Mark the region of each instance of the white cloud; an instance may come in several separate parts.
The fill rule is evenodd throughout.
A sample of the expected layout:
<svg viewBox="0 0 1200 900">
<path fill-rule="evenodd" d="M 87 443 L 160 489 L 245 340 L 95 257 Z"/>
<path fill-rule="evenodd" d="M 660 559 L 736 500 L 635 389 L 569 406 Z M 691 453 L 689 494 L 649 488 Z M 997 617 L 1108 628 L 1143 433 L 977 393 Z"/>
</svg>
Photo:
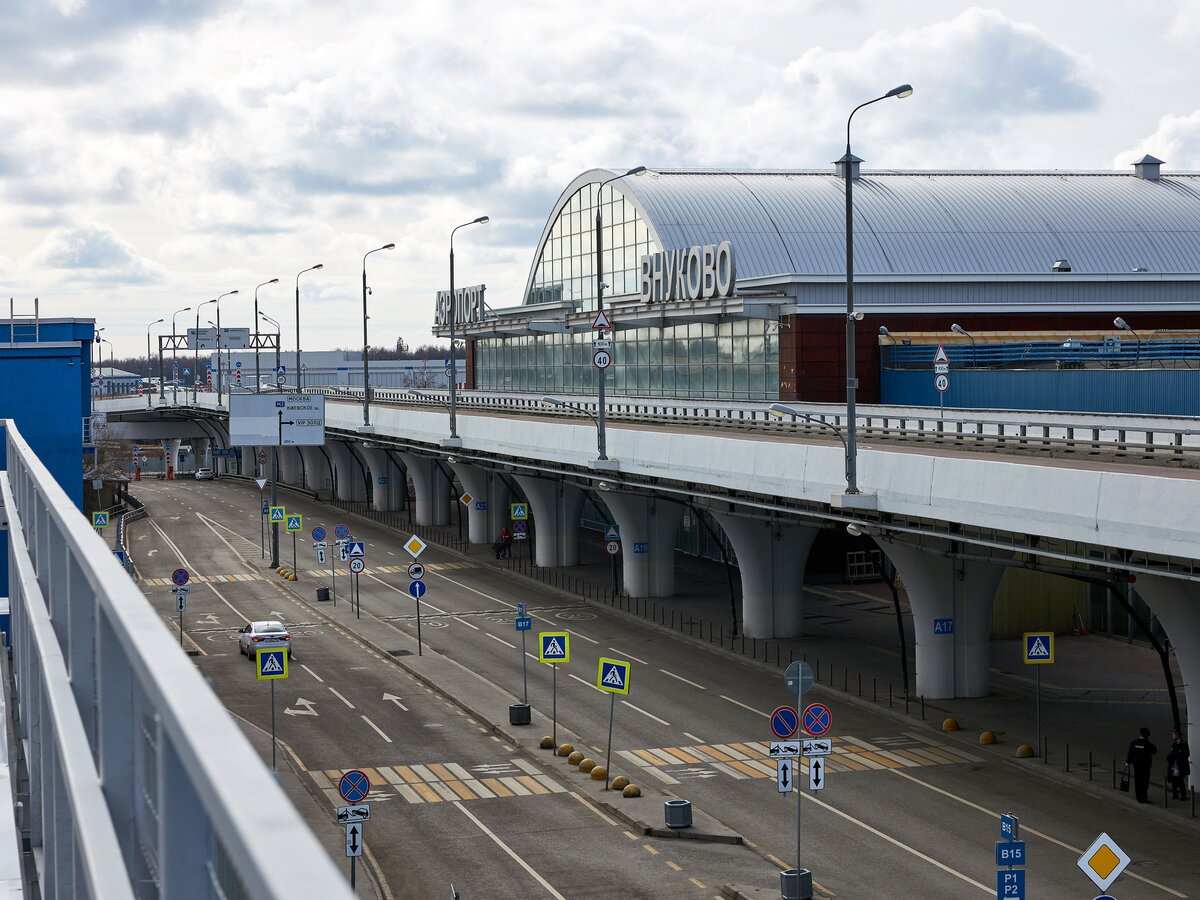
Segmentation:
<svg viewBox="0 0 1200 900">
<path fill-rule="evenodd" d="M 120 283 L 135 284 L 159 280 L 160 274 L 156 266 L 141 258 L 132 245 L 122 239 L 110 228 L 97 224 L 55 229 L 48 234 L 29 260 L 32 266 L 69 270 L 66 277 L 73 282 Z"/>
<path fill-rule="evenodd" d="M 1119 153 L 1113 158 L 1113 167 L 1120 168 L 1128 166 L 1136 159 L 1147 153 L 1165 161 L 1168 169 L 1183 170 L 1200 170 L 1200 109 L 1184 115 L 1168 115 L 1161 117 L 1156 131 L 1140 141 L 1133 149 Z"/>
</svg>

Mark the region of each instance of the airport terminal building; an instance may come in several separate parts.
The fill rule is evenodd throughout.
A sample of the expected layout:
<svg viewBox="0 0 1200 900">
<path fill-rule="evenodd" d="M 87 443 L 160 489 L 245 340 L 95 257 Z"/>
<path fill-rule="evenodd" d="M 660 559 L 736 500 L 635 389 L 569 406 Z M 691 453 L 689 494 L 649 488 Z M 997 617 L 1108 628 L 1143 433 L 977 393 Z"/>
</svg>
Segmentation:
<svg viewBox="0 0 1200 900">
<path fill-rule="evenodd" d="M 840 163 L 825 171 L 654 170 L 622 177 L 620 170 L 597 169 L 579 175 L 559 196 L 541 233 L 522 297 L 485 298 L 482 285 L 459 289 L 453 307 L 439 295 L 434 333 L 447 338 L 450 312 L 467 344 L 467 385 L 485 391 L 590 395 L 596 391 L 592 326 L 597 305 L 596 212 L 600 204 L 604 306 L 613 324 L 608 390 L 614 396 L 837 402 L 845 396 L 845 179 Z M 1196 312 L 1200 272 L 1200 174 L 1163 173 L 1160 161 L 1147 155 L 1126 172 L 1041 171 L 1035 172 L 866 171 L 853 161 L 855 308 L 865 316 L 855 324 L 860 401 L 938 403 L 929 377 L 927 397 L 889 397 L 905 379 L 887 379 L 893 356 L 900 370 L 917 358 L 927 374 L 939 343 L 963 376 L 1018 369 L 1033 358 L 1059 374 L 1065 368 L 1102 371 L 1144 368 L 1200 372 L 1200 324 Z M 1069 345 L 1073 363 L 1029 349 Z M 1097 402 L 1109 390 L 1096 383 Z"/>
</svg>

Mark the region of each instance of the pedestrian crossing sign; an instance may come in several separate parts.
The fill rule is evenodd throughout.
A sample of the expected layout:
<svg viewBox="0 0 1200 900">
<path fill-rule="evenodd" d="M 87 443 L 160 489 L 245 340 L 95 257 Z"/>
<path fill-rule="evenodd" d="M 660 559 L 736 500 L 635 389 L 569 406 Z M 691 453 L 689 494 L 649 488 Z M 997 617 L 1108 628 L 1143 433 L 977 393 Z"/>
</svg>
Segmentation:
<svg viewBox="0 0 1200 900">
<path fill-rule="evenodd" d="M 1025 653 L 1024 664 L 1052 664 L 1054 660 L 1054 632 L 1028 632 L 1023 634 Z"/>
<path fill-rule="evenodd" d="M 288 514 L 286 521 L 286 530 L 290 532 L 297 532 L 302 530 L 302 523 L 303 517 L 299 514 Z"/>
<path fill-rule="evenodd" d="M 92 521 L 93 527 L 99 529 L 107 527 L 109 523 L 109 512 L 94 512 L 92 515 Z"/>
<path fill-rule="evenodd" d="M 539 662 L 554 664 L 569 662 L 569 632 L 541 632 L 539 636 Z"/>
<path fill-rule="evenodd" d="M 524 503 L 512 503 L 510 506 L 510 518 L 514 521 L 522 521 L 529 519 L 528 504 Z"/>
<path fill-rule="evenodd" d="M 629 694 L 629 680 L 631 664 L 629 662 L 601 657 L 599 661 L 599 665 L 596 685 L 599 690 L 613 693 Z"/>
<path fill-rule="evenodd" d="M 286 517 L 285 511 L 285 507 L 281 506 L 270 506 L 270 521 L 275 522 L 284 522 Z"/>
<path fill-rule="evenodd" d="M 286 648 L 260 648 L 255 651 L 258 680 L 286 679 L 288 675 L 288 652 Z"/>
</svg>

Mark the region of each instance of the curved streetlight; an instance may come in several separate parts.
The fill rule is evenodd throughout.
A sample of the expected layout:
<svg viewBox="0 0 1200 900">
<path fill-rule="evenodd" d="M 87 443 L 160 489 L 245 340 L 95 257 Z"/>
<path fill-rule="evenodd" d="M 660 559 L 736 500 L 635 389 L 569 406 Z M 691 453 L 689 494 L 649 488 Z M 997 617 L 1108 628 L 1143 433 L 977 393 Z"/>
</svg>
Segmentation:
<svg viewBox="0 0 1200 900">
<path fill-rule="evenodd" d="M 196 318 L 195 331 L 196 337 L 195 358 L 193 376 L 193 405 L 198 402 L 199 355 L 200 311 L 204 306 L 210 303 L 216 303 L 219 298 L 215 298 L 203 302 L 195 308 Z"/>
<path fill-rule="evenodd" d="M 240 292 L 236 289 L 217 296 L 216 321 L 217 376 L 216 380 L 218 389 L 218 405 L 221 404 L 223 397 L 223 385 L 222 342 L 222 335 L 220 323 L 220 308 L 219 304 L 220 300 L 227 296 L 235 295 Z"/>
<path fill-rule="evenodd" d="M 400 392 L 420 399 L 430 401 L 443 407 L 449 409 L 449 404 L 437 397 L 416 389 L 410 389 Z"/>
<path fill-rule="evenodd" d="M 448 307 L 448 314 L 450 329 L 450 352 L 449 403 L 450 437 L 448 442 L 443 442 L 443 446 L 461 446 L 461 441 L 458 437 L 456 413 L 457 399 L 457 364 L 455 342 L 456 311 L 454 249 L 453 245 L 454 235 L 459 229 L 472 225 L 489 223 L 490 219 L 486 214 L 454 227 L 450 234 L 449 270 L 450 278 L 450 293 Z"/>
<path fill-rule="evenodd" d="M 971 342 L 972 347 L 971 362 L 971 367 L 974 368 L 977 366 L 976 361 L 976 342 L 974 337 L 961 326 L 954 322 L 951 327 L 951 331 L 961 336 L 967 337 Z"/>
<path fill-rule="evenodd" d="M 149 378 L 151 360 L 150 329 L 153 325 L 163 323 L 166 318 L 160 318 L 148 324 L 147 329 L 147 372 Z M 152 407 L 152 390 L 146 390 L 148 408 Z M 160 385 L 162 376 L 161 353 L 160 355 Z"/>
<path fill-rule="evenodd" d="M 554 407 L 560 407 L 572 409 L 583 413 L 589 417 L 599 429 L 599 424 L 597 418 L 591 412 L 581 405 L 549 396 L 543 396 L 540 401 L 544 405 Z"/>
<path fill-rule="evenodd" d="M 175 319 L 177 315 L 184 312 L 191 311 L 192 307 L 188 306 L 176 311 L 172 316 L 172 345 L 173 367 L 173 397 L 172 404 L 177 406 L 178 369 L 177 362 L 177 352 L 176 329 Z M 160 381 L 160 402 L 163 397 L 162 385 Z"/>
<path fill-rule="evenodd" d="M 846 449 L 847 442 L 845 437 L 837 427 L 821 419 L 799 411 L 790 406 L 775 402 L 768 407 L 768 413 L 778 418 L 789 416 L 794 420 L 799 419 L 827 429 L 833 432 Z"/>
<path fill-rule="evenodd" d="M 106 338 L 98 338 L 98 341 L 109 345 L 110 349 L 110 374 L 108 382 L 108 391 L 110 397 L 115 395 L 114 375 L 115 369 L 115 352 L 112 342 Z M 101 352 L 101 375 L 102 373 L 102 350 Z"/>
<path fill-rule="evenodd" d="M 260 351 L 259 342 L 257 336 L 259 319 L 258 296 L 258 290 L 262 287 L 279 282 L 277 277 L 256 286 L 254 292 L 254 338 L 255 360 L 256 364 L 255 373 L 256 377 L 255 388 L 257 394 L 261 389 Z"/>
<path fill-rule="evenodd" d="M 603 290 L 607 286 L 602 277 L 602 190 L 608 184 L 629 176 L 642 176 L 648 171 L 644 165 L 639 165 L 601 182 L 598 187 L 596 198 L 595 233 L 595 266 L 597 313 L 603 312 Z M 597 388 L 598 404 L 597 442 L 598 460 L 607 460 L 606 447 L 605 418 L 606 368 L 598 368 Z"/>
<path fill-rule="evenodd" d="M 851 153 L 851 123 L 854 116 L 860 109 L 888 98 L 906 98 L 912 95 L 914 89 L 908 84 L 902 84 L 890 90 L 886 94 L 856 106 L 847 118 L 845 155 L 838 161 L 842 164 L 845 185 L 846 299 L 846 386 L 847 410 L 846 471 L 846 495 L 858 495 L 856 432 L 856 396 L 857 386 L 855 348 L 855 323 L 859 318 L 854 316 L 853 211 L 852 186 L 855 167 L 860 160 Z M 862 506 L 861 501 L 852 505 Z"/>
<path fill-rule="evenodd" d="M 1114 319 L 1114 325 L 1119 328 L 1128 332 L 1134 336 L 1137 342 L 1136 349 L 1136 353 L 1135 368 L 1140 366 L 1140 349 L 1141 341 L 1140 337 L 1136 332 L 1123 318 L 1119 316 Z"/>
<path fill-rule="evenodd" d="M 370 405 L 369 366 L 368 314 L 367 305 L 368 290 L 366 272 L 366 261 L 368 256 L 377 252 L 394 249 L 395 243 L 389 243 L 369 251 L 363 256 L 362 269 L 363 336 L 363 375 L 364 383 L 363 406 L 363 430 L 370 429 Z"/>
<path fill-rule="evenodd" d="M 275 369 L 278 370 L 280 363 L 281 326 L 279 322 L 263 312 L 259 312 L 257 317 L 275 326 L 276 332 L 276 354 Z M 282 385 L 277 383 L 279 392 L 283 390 Z M 261 390 L 261 381 L 258 386 L 257 390 Z"/>
<path fill-rule="evenodd" d="M 296 357 L 295 363 L 298 392 L 302 391 L 301 368 L 300 320 L 300 305 L 299 282 L 300 275 L 323 268 L 323 264 L 316 264 L 297 273 L 296 277 L 295 300 Z"/>
</svg>

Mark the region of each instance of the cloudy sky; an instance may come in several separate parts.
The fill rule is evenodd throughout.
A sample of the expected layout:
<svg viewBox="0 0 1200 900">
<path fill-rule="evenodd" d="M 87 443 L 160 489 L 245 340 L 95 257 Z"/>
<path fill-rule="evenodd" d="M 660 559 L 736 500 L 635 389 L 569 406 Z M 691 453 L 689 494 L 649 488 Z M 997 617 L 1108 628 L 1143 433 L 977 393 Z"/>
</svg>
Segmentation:
<svg viewBox="0 0 1200 900">
<path fill-rule="evenodd" d="M 854 150 L 872 166 L 891 168 L 1122 168 L 1148 150 L 1178 169 L 1200 168 L 1200 102 L 1194 88 L 1200 4 L 1167 0 L 1044 0 L 973 6 L 939 0 L 780 0 L 728 3 L 537 0 L 3 0 L 0 33 L 0 294 L 26 313 L 40 294 L 43 316 L 96 317 L 121 353 L 144 353 L 147 323 L 235 288 L 241 293 L 222 302 L 222 325 L 247 326 L 254 285 L 278 276 L 280 283 L 260 290 L 260 306 L 292 332 L 295 273 L 320 261 L 325 268 L 301 278 L 304 344 L 309 349 L 361 346 L 360 270 L 363 253 L 390 240 L 397 248 L 370 258 L 372 344 L 429 343 L 434 292 L 447 286 L 448 233 L 453 226 L 486 212 L 492 223 L 458 233 L 457 282 L 486 283 L 493 308 L 518 303 L 541 228 L 556 197 L 577 173 L 595 166 L 824 168 L 843 151 L 844 117 L 853 106 L 905 81 L 915 85 L 914 97 L 876 107 L 856 121 Z"/>
</svg>

